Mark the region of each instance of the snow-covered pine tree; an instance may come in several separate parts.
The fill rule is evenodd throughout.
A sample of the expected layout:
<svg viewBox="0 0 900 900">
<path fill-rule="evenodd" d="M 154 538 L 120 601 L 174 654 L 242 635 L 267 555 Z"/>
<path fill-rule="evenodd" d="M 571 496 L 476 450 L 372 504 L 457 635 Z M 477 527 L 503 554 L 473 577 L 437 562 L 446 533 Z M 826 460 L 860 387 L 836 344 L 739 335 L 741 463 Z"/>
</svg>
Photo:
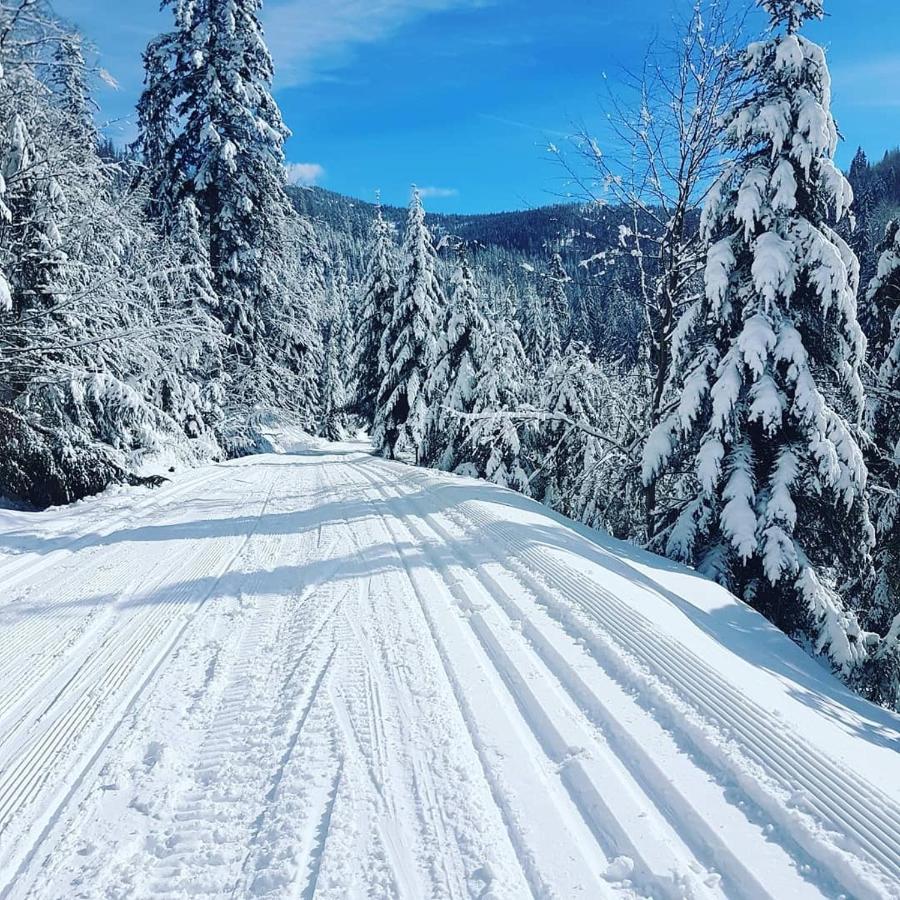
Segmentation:
<svg viewBox="0 0 900 900">
<path fill-rule="evenodd" d="M 398 450 L 405 449 L 418 454 L 431 398 L 427 394 L 428 372 L 433 362 L 436 343 L 435 324 L 447 304 L 438 275 L 438 259 L 427 225 L 419 191 L 414 189 L 401 251 L 398 287 L 390 321 L 382 337 L 381 364 L 384 374 L 377 401 L 373 440 L 376 449 L 387 458 L 394 458 Z"/>
<path fill-rule="evenodd" d="M 189 324 L 184 341 L 178 349 L 178 365 L 163 374 L 160 380 L 160 406 L 182 426 L 189 437 L 197 437 L 208 428 L 217 441 L 221 436 L 225 418 L 224 409 L 228 379 L 223 358 L 224 333 L 217 317 L 219 302 L 214 286 L 207 247 L 202 237 L 198 211 L 191 197 L 187 197 L 182 202 L 176 217 L 172 237 L 183 267 L 183 288 L 166 308 L 171 313 L 176 306 L 181 319 Z"/>
<path fill-rule="evenodd" d="M 261 0 L 163 0 L 174 11 L 175 30 L 152 41 L 145 54 L 146 86 L 139 105 L 140 147 L 145 162 L 150 196 L 166 228 L 170 229 L 181 203 L 188 197 L 196 204 L 208 243 L 210 262 L 220 303 L 220 314 L 235 353 L 245 361 L 254 357 L 254 345 L 268 328 L 262 317 L 265 287 L 273 281 L 265 271 L 268 255 L 265 251 L 272 229 L 272 219 L 284 216 L 287 208 L 284 190 L 283 146 L 288 133 L 271 92 L 273 68 L 260 23 Z"/>
<path fill-rule="evenodd" d="M 326 302 L 328 320 L 334 332 L 333 336 L 327 335 L 335 343 L 342 389 L 342 399 L 341 412 L 343 430 L 349 429 L 352 400 L 357 394 L 356 375 L 353 359 L 354 340 L 351 323 L 351 298 L 358 288 L 350 285 L 345 264 L 342 260 L 332 270 L 328 285 Z M 323 334 L 323 347 L 325 342 Z"/>
<path fill-rule="evenodd" d="M 346 356 L 340 338 L 340 323 L 336 317 L 327 324 L 324 342 L 324 354 L 320 393 L 321 414 L 319 430 L 319 434 L 328 440 L 337 441 L 346 437 L 348 426 L 348 419 L 346 410 L 347 394 L 345 387 L 346 367 Z"/>
<path fill-rule="evenodd" d="M 588 350 L 589 355 L 595 357 L 597 352 L 596 301 L 593 291 L 590 287 L 579 292 L 573 316 L 570 340 L 580 344 Z"/>
<path fill-rule="evenodd" d="M 864 627 L 887 637 L 873 653 L 873 660 L 861 681 L 863 689 L 874 700 L 896 708 L 900 702 L 900 398 L 900 250 L 900 222 L 893 221 L 888 224 L 878 259 L 876 273 L 869 286 L 866 297 L 871 322 L 875 325 L 872 357 L 877 376 L 869 402 L 868 419 L 871 441 L 868 447 L 868 463 L 873 489 L 870 494 L 877 539 L 875 557 L 876 583 L 861 614 Z"/>
<path fill-rule="evenodd" d="M 599 420 L 600 412 L 597 402 L 597 375 L 584 347 L 577 344 L 571 344 L 565 354 L 552 364 L 541 387 L 540 410 L 548 417 L 540 424 L 537 457 L 540 461 L 543 502 L 567 516 L 577 518 L 581 511 L 580 495 L 587 462 L 596 455 L 594 445 L 597 439 L 572 423 L 592 424 Z"/>
<path fill-rule="evenodd" d="M 434 363 L 429 373 L 426 393 L 432 400 L 427 415 L 420 461 L 452 472 L 464 457 L 463 446 L 466 438 L 467 426 L 463 416 L 471 412 L 476 379 L 483 363 L 488 326 L 480 310 L 481 303 L 478 289 L 464 248 L 460 246 L 458 261 L 452 276 L 450 297 L 438 334 Z"/>
<path fill-rule="evenodd" d="M 83 42 L 80 34 L 68 33 L 61 37 L 55 52 L 52 79 L 58 102 L 72 128 L 70 139 L 93 150 L 97 147 L 99 137 L 94 120 L 94 105 L 91 101 L 87 80 L 87 69 L 83 52 Z"/>
<path fill-rule="evenodd" d="M 644 452 L 643 476 L 648 484 L 663 473 L 675 498 L 660 541 L 669 556 L 692 563 L 736 592 L 814 652 L 826 655 L 846 677 L 867 655 L 856 616 L 836 590 L 844 578 L 867 576 L 873 535 L 866 498 L 866 467 L 855 435 L 864 402 L 859 370 L 866 344 L 857 320 L 858 262 L 828 223 L 846 215 L 853 193 L 833 161 L 838 136 L 830 109 L 830 79 L 823 50 L 798 33 L 804 21 L 823 17 L 822 0 L 758 0 L 772 21 L 770 33 L 747 49 L 744 60 L 747 94 L 727 118 L 727 140 L 736 157 L 710 192 L 701 224 L 709 243 L 705 295 L 687 310 L 675 335 L 670 386 L 679 402 L 651 435 Z"/>
<path fill-rule="evenodd" d="M 871 701 L 900 712 L 900 615 L 897 615 L 886 635 L 875 643 L 865 664 L 854 681 L 854 686 Z"/>
<path fill-rule="evenodd" d="M 853 223 L 848 222 L 847 240 L 860 262 L 862 270 L 873 265 L 867 258 L 870 247 L 869 243 L 870 229 L 878 198 L 874 196 L 872 175 L 867 156 L 860 146 L 852 160 L 848 175 L 848 180 L 853 190 L 854 199 L 853 208 Z M 867 273 L 863 272 L 863 284 L 869 282 L 875 273 L 871 271 Z M 867 324 L 863 317 L 864 310 L 860 309 L 861 324 L 865 327 Z"/>
<path fill-rule="evenodd" d="M 381 364 L 382 339 L 393 312 L 397 290 L 396 255 L 391 226 L 384 218 L 379 203 L 371 229 L 366 270 L 361 287 L 357 330 L 355 336 L 354 361 L 357 383 L 354 411 L 370 428 L 374 425 L 378 396 L 385 373 Z"/>
<path fill-rule="evenodd" d="M 550 267 L 545 277 L 546 287 L 546 304 L 549 314 L 554 319 L 561 351 L 566 349 L 571 338 L 572 318 L 567 286 L 571 280 L 566 270 L 560 252 L 555 252 L 552 257 Z"/>
<path fill-rule="evenodd" d="M 522 444 L 515 420 L 510 414 L 517 411 L 528 388 L 522 375 L 528 370 L 523 349 L 511 323 L 496 322 L 493 332 L 487 336 L 485 352 L 473 390 L 465 444 L 460 450 L 460 456 L 466 459 L 455 467 L 457 472 L 488 480 L 496 484 L 527 494 L 530 488 Z"/>
<path fill-rule="evenodd" d="M 860 317 L 865 315 L 869 358 L 877 375 L 891 355 L 895 340 L 895 314 L 900 303 L 900 220 L 892 220 L 887 223 L 883 239 L 877 248 L 876 267 L 861 304 Z"/>
<path fill-rule="evenodd" d="M 498 290 L 492 291 L 492 301 L 489 306 L 488 314 L 493 318 L 517 325 L 519 316 L 519 298 L 516 283 L 512 278 L 508 278 L 498 286 Z"/>
<path fill-rule="evenodd" d="M 182 80 L 176 79 L 174 71 L 181 32 L 190 27 L 191 17 L 190 3 L 175 11 L 176 30 L 159 35 L 150 41 L 143 53 L 144 87 L 137 105 L 137 120 L 139 135 L 134 147 L 139 153 L 144 166 L 143 181 L 146 188 L 148 207 L 154 218 L 168 231 L 176 227 L 182 198 L 190 189 L 187 172 L 181 172 L 173 162 L 179 125 L 177 99 L 182 88 Z"/>
<path fill-rule="evenodd" d="M 537 382 L 543 377 L 548 367 L 554 363 L 561 355 L 561 341 L 557 318 L 553 311 L 539 295 L 530 282 L 526 287 L 521 312 L 521 342 L 528 362 Z"/>
<path fill-rule="evenodd" d="M 319 434 L 329 440 L 337 441 L 345 438 L 349 429 L 348 398 L 352 394 L 350 353 L 349 292 L 345 270 L 340 266 L 333 274 L 329 288 L 328 307 L 328 316 L 323 329 L 323 360 L 320 389 L 321 418 L 319 428 Z"/>
<path fill-rule="evenodd" d="M 319 384 L 323 360 L 323 349 L 320 323 L 327 315 L 328 289 L 326 275 L 329 262 L 320 246 L 315 230 L 310 222 L 283 209 L 281 215 L 274 218 L 267 229 L 267 276 L 260 318 L 266 329 L 260 354 L 269 356 L 272 385 L 257 395 L 265 406 L 297 413 L 306 427 L 314 432 L 320 411 Z"/>
</svg>

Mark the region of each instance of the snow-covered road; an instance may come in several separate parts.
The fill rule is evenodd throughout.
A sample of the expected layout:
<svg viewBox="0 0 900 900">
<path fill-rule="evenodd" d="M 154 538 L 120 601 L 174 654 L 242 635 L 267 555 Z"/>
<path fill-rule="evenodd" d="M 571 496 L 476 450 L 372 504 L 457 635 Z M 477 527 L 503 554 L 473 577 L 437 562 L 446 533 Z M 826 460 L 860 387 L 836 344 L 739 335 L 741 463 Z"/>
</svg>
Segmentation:
<svg viewBox="0 0 900 900">
<path fill-rule="evenodd" d="M 197 470 L 152 493 L 130 491 L 40 515 L 4 513 L 0 563 L 0 897 L 496 897 L 681 897 L 714 898 L 900 897 L 900 719 L 859 701 L 747 607 L 686 570 L 569 524 L 529 501 L 495 487 L 376 460 L 355 445 L 324 445 Z"/>
</svg>

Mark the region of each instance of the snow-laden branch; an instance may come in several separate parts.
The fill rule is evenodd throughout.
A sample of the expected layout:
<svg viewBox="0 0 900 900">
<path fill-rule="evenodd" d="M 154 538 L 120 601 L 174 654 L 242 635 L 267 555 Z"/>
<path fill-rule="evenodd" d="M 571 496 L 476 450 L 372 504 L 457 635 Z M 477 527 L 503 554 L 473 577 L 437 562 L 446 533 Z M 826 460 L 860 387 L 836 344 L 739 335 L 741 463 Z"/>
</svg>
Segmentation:
<svg viewBox="0 0 900 900">
<path fill-rule="evenodd" d="M 558 413 L 540 410 L 521 410 L 509 411 L 503 410 L 487 413 L 464 413 L 445 406 L 445 410 L 456 417 L 466 421 L 488 421 L 502 419 L 513 422 L 527 422 L 556 423 L 563 424 L 596 438 L 614 447 L 629 456 L 633 454 L 639 441 L 635 441 L 629 446 L 588 424 Z"/>
</svg>

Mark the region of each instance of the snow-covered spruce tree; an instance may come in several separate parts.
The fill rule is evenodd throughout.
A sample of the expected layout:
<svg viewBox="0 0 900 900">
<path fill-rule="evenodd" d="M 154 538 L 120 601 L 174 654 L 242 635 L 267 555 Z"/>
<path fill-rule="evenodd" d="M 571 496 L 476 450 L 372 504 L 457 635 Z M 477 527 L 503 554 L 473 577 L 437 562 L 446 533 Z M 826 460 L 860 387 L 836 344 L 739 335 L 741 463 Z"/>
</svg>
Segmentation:
<svg viewBox="0 0 900 900">
<path fill-rule="evenodd" d="M 256 344 L 268 328 L 262 314 L 269 301 L 264 292 L 277 281 L 266 270 L 275 219 L 284 218 L 288 209 L 284 190 L 283 145 L 288 133 L 271 93 L 272 63 L 259 23 L 261 0 L 163 0 L 174 11 L 175 30 L 152 41 L 145 54 L 146 81 L 139 107 L 139 146 L 145 163 L 147 183 L 154 208 L 169 231 L 184 199 L 195 202 L 208 243 L 210 261 L 222 319 L 234 353 L 246 363 L 256 355 Z"/>
<path fill-rule="evenodd" d="M 896 330 L 900 325 L 895 319 L 900 302 L 900 220 L 891 220 L 886 226 L 884 236 L 877 249 L 876 267 L 861 304 L 860 317 L 865 313 L 867 328 L 868 354 L 877 375 L 890 359 L 895 347 Z"/>
<path fill-rule="evenodd" d="M 597 303 L 592 289 L 588 288 L 579 293 L 572 321 L 570 340 L 587 348 L 590 355 L 595 358 L 598 349 L 596 311 Z"/>
<path fill-rule="evenodd" d="M 371 229 L 366 270 L 361 287 L 354 348 L 354 365 L 357 378 L 354 411 L 368 427 L 372 427 L 375 420 L 377 400 L 385 373 L 381 364 L 382 339 L 393 312 L 397 290 L 396 255 L 391 226 L 384 218 L 379 204 Z"/>
<path fill-rule="evenodd" d="M 873 700 L 897 708 L 900 703 L 900 222 L 893 221 L 888 224 L 878 260 L 876 273 L 869 286 L 866 297 L 871 321 L 876 325 L 873 360 L 877 375 L 870 397 L 868 419 L 871 441 L 868 447 L 868 464 L 873 488 L 870 493 L 877 538 L 875 556 L 876 582 L 862 613 L 862 624 L 876 633 L 887 636 L 873 654 L 873 658 L 861 680 L 863 688 Z"/>
<path fill-rule="evenodd" d="M 277 252 L 270 267 L 275 274 L 270 289 L 265 292 L 267 302 L 263 309 L 268 335 L 267 343 L 276 364 L 286 366 L 282 379 L 283 389 L 276 387 L 272 395 L 276 405 L 286 410 L 295 410 L 307 424 L 308 429 L 313 430 L 320 405 L 317 386 L 323 358 L 320 322 L 324 316 L 328 301 L 327 271 L 331 262 L 322 248 L 313 224 L 307 218 L 295 216 L 290 209 L 284 209 L 280 222 L 278 239 L 269 253 Z"/>
<path fill-rule="evenodd" d="M 557 319 L 552 308 L 539 296 L 533 285 L 529 283 L 526 287 L 521 312 L 521 340 L 524 352 L 537 382 L 542 378 L 548 366 L 552 365 L 561 356 L 561 339 Z"/>
<path fill-rule="evenodd" d="M 329 313 L 323 329 L 323 361 L 320 388 L 320 415 L 319 434 L 329 440 L 337 441 L 345 437 L 349 429 L 348 398 L 352 392 L 352 386 L 348 386 L 352 371 L 350 362 L 349 319 L 348 303 L 349 295 L 345 270 L 341 267 L 333 275 L 329 291 Z"/>
<path fill-rule="evenodd" d="M 859 147 L 852 161 L 848 174 L 848 180 L 853 190 L 853 221 L 848 220 L 843 232 L 849 245 L 860 261 L 863 285 L 867 283 L 875 276 L 873 268 L 875 260 L 871 258 L 871 243 L 876 207 L 880 198 L 876 195 L 874 181 L 868 159 L 863 149 Z M 865 315 L 865 306 L 860 307 L 860 322 L 869 337 L 868 324 Z"/>
<path fill-rule="evenodd" d="M 176 217 L 172 237 L 183 267 L 182 292 L 171 298 L 163 312 L 178 312 L 182 320 L 191 322 L 193 327 L 178 351 L 178 366 L 163 373 L 159 381 L 159 405 L 179 423 L 189 437 L 197 437 L 207 429 L 217 440 L 224 426 L 227 379 L 223 357 L 224 334 L 217 315 L 219 303 L 213 282 L 207 247 L 202 237 L 198 211 L 192 199 L 188 196 L 181 204 Z"/>
<path fill-rule="evenodd" d="M 594 445 L 596 438 L 577 427 L 577 423 L 591 424 L 599 421 L 600 413 L 597 403 L 597 375 L 584 347 L 573 343 L 564 355 L 552 364 L 542 385 L 539 407 L 548 418 L 540 424 L 536 456 L 540 460 L 542 497 L 544 503 L 570 517 L 577 518 L 581 511 L 580 495 L 588 459 L 596 456 Z"/>
<path fill-rule="evenodd" d="M 373 434 L 374 447 L 385 456 L 392 459 L 401 448 L 419 454 L 428 410 L 432 400 L 427 394 L 428 372 L 433 362 L 436 342 L 435 324 L 447 304 L 437 273 L 438 260 L 431 236 L 425 222 L 425 213 L 418 190 L 414 190 L 401 251 L 398 287 L 390 320 L 382 336 L 381 363 L 384 374 L 378 396 Z"/>
<path fill-rule="evenodd" d="M 326 304 L 331 327 L 334 331 L 333 340 L 336 347 L 343 394 L 342 405 L 342 427 L 349 430 L 352 399 L 357 392 L 356 374 L 353 362 L 354 338 L 351 323 L 351 299 L 357 287 L 350 285 L 345 264 L 341 261 L 332 271 L 328 286 Z"/>
<path fill-rule="evenodd" d="M 851 163 L 848 176 L 854 195 L 853 211 L 854 221 L 842 229 L 843 235 L 860 260 L 862 285 L 869 284 L 876 276 L 877 265 L 880 254 L 879 246 L 882 242 L 887 221 L 885 214 L 895 215 L 896 204 L 891 204 L 890 198 L 896 197 L 896 159 L 886 153 L 881 165 L 871 165 L 863 149 L 859 148 Z M 860 304 L 860 322 L 871 344 L 872 332 L 868 305 Z"/>
<path fill-rule="evenodd" d="M 450 299 L 439 328 L 434 363 L 429 373 L 426 393 L 432 400 L 427 415 L 421 453 L 421 462 L 452 472 L 462 459 L 467 430 L 464 415 L 472 412 L 476 380 L 483 364 L 489 327 L 480 311 L 481 301 L 465 251 L 460 247 L 458 262 L 452 275 Z"/>
<path fill-rule="evenodd" d="M 499 285 L 497 289 L 491 292 L 491 298 L 487 312 L 491 318 L 501 320 L 518 326 L 519 312 L 519 298 L 516 284 L 513 279 L 509 278 Z"/>
<path fill-rule="evenodd" d="M 512 324 L 500 321 L 487 337 L 485 354 L 473 390 L 465 444 L 460 451 L 460 456 L 466 458 L 455 468 L 459 473 L 485 479 L 528 495 L 530 488 L 522 444 L 515 420 L 509 414 L 518 410 L 527 388 L 522 375 L 528 370 L 524 352 Z"/>
<path fill-rule="evenodd" d="M 830 80 L 823 50 L 797 33 L 805 21 L 823 16 L 821 0 L 758 0 L 772 21 L 768 37 L 749 46 L 744 61 L 748 93 L 727 118 L 727 141 L 736 156 L 712 189 L 703 213 L 702 229 L 709 242 L 704 296 L 688 309 L 675 333 L 670 386 L 679 403 L 651 434 L 644 452 L 644 482 L 663 476 L 677 496 L 657 539 L 669 556 L 694 564 L 759 609 L 775 623 L 847 675 L 867 656 L 857 619 L 837 591 L 844 581 L 868 576 L 873 535 L 865 493 L 867 472 L 855 433 L 864 402 L 859 368 L 866 345 L 855 312 L 859 263 L 827 222 L 847 214 L 852 190 L 832 160 L 838 137 L 830 109 Z"/>
<path fill-rule="evenodd" d="M 346 357 L 340 341 L 340 324 L 334 317 L 327 325 L 324 343 L 324 353 L 320 392 L 321 412 L 319 430 L 319 434 L 328 440 L 337 441 L 345 437 L 348 429 L 348 420 L 346 411 L 347 395 L 344 384 L 346 373 Z"/>
<path fill-rule="evenodd" d="M 571 337 L 572 319 L 567 287 L 571 280 L 566 270 L 560 253 L 556 252 L 552 256 L 549 270 L 545 277 L 545 288 L 547 308 L 555 323 L 561 350 L 566 348 Z"/>
</svg>

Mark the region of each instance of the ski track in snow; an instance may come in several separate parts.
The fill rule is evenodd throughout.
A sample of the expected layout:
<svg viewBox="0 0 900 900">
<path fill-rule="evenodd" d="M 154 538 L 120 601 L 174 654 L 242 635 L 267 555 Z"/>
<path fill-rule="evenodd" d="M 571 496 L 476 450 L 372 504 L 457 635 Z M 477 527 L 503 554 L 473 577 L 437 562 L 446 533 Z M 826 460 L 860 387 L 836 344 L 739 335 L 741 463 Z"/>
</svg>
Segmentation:
<svg viewBox="0 0 900 900">
<path fill-rule="evenodd" d="M 801 663 L 830 693 L 812 697 L 806 684 L 734 659 L 726 641 L 681 613 L 684 574 L 655 583 L 641 566 L 524 500 L 499 489 L 375 459 L 355 445 L 313 445 L 193 472 L 138 501 L 97 501 L 84 528 L 62 537 L 50 527 L 42 550 L 39 515 L 21 553 L 0 563 L 0 898 L 242 897 L 563 898 L 900 897 L 900 791 L 896 771 L 900 720 L 864 705 L 840 706 L 842 689 L 808 660 Z"/>
</svg>

